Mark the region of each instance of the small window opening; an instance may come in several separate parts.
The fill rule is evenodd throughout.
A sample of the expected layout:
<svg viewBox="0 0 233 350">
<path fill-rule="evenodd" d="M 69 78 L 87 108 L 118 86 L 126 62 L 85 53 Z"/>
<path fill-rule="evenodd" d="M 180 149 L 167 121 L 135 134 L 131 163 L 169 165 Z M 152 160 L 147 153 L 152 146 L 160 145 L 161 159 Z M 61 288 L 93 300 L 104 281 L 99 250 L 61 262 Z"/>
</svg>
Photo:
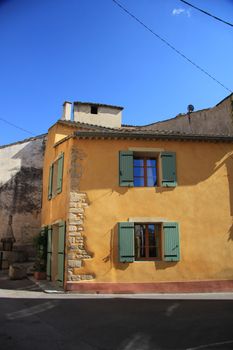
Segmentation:
<svg viewBox="0 0 233 350">
<path fill-rule="evenodd" d="M 91 114 L 98 114 L 98 107 L 94 106 L 91 106 Z"/>
</svg>

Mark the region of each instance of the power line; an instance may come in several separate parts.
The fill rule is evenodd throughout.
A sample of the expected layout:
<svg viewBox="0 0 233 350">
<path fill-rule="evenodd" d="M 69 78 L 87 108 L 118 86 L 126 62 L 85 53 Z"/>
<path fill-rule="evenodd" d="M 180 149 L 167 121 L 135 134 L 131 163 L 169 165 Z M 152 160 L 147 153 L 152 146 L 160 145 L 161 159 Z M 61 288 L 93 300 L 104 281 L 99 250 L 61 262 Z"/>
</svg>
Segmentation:
<svg viewBox="0 0 233 350">
<path fill-rule="evenodd" d="M 198 65 L 193 61 L 190 59 L 180 51 L 178 50 L 173 46 L 166 40 L 156 33 L 150 28 L 140 20 L 133 14 L 124 7 L 117 1 L 116 0 L 112 0 L 115 4 L 125 12 L 136 21 L 160 40 L 164 43 L 174 51 L 190 63 L 214 81 L 221 86 L 226 90 L 231 93 L 232 93 L 232 90 L 231 90 L 214 77 L 205 70 Z"/>
<path fill-rule="evenodd" d="M 211 14 L 195 6 L 184 0 L 179 0 L 182 2 L 199 11 L 219 21 L 223 23 L 233 27 L 233 24 L 229 22 L 227 22 L 218 17 Z"/>
<path fill-rule="evenodd" d="M 6 123 L 7 124 L 8 124 L 20 130 L 32 135 L 33 136 L 35 136 L 35 133 L 33 133 L 16 125 L 10 122 L 9 122 L 6 120 L 0 117 L 0 120 Z"/>
</svg>

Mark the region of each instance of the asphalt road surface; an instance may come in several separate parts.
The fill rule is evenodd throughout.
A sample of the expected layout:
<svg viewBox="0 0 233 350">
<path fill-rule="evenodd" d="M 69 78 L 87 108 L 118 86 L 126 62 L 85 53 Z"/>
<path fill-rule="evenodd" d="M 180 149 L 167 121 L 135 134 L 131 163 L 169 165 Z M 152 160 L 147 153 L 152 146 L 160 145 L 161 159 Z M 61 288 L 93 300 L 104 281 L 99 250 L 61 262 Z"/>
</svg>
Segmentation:
<svg viewBox="0 0 233 350">
<path fill-rule="evenodd" d="M 197 350 L 202 349 L 233 349 L 233 301 L 229 300 L 173 300 L 127 299 L 118 298 L 106 299 L 23 299 L 1 297 L 0 302 L 0 350 L 58 350 L 118 350 L 183 349 Z"/>
</svg>

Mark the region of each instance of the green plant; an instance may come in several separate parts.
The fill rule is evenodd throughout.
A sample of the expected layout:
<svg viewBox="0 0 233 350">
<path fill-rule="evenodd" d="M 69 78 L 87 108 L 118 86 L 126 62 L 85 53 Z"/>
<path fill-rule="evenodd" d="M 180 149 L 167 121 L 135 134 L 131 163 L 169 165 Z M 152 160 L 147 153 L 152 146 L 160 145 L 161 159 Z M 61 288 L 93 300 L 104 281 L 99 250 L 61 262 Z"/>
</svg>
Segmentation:
<svg viewBox="0 0 233 350">
<path fill-rule="evenodd" d="M 34 244 L 36 251 L 35 270 L 41 272 L 46 271 L 47 253 L 47 232 L 43 231 L 41 231 L 34 239 Z"/>
</svg>

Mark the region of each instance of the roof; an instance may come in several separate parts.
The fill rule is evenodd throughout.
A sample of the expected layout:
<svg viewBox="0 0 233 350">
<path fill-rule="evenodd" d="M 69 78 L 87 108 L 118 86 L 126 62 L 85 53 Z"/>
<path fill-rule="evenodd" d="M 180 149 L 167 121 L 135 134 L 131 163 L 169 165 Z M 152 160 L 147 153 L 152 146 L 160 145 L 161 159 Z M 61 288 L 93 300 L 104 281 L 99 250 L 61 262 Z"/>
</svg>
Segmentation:
<svg viewBox="0 0 233 350">
<path fill-rule="evenodd" d="M 74 104 L 75 106 L 75 104 L 84 105 L 89 105 L 99 107 L 104 107 L 113 108 L 121 110 L 125 109 L 123 108 L 125 107 L 112 105 L 98 103 L 88 102 L 75 101 Z"/>
<path fill-rule="evenodd" d="M 44 134 L 43 134 L 36 136 L 32 137 L 22 140 L 18 141 L 8 144 L 4 145 L 0 145 L 0 149 L 15 145 L 24 143 L 33 141 L 43 138 L 47 137 L 48 134 L 46 133 Z"/>
<path fill-rule="evenodd" d="M 77 122 L 68 121 L 64 121 L 58 120 L 59 123 L 73 126 L 77 129 L 73 133 L 55 144 L 55 146 L 71 138 L 88 139 L 133 139 L 156 140 L 161 140 L 192 141 L 217 142 L 233 142 L 233 136 L 229 135 L 225 135 L 217 134 L 219 135 L 196 134 L 190 134 L 182 132 L 167 130 L 144 129 L 140 127 L 127 127 L 125 126 L 121 128 L 115 129 L 106 127 L 98 126 Z"/>
<path fill-rule="evenodd" d="M 115 130 L 110 129 L 108 130 L 79 130 L 74 133 L 74 136 L 83 139 L 87 138 L 91 139 L 95 138 L 104 139 L 112 138 L 110 139 L 120 139 L 124 138 L 131 139 L 145 139 L 149 140 L 162 139 L 168 140 L 189 141 L 224 142 L 233 142 L 233 136 L 227 135 L 216 135 L 194 134 L 189 134 L 166 130 L 132 130 L 123 129 Z"/>
<path fill-rule="evenodd" d="M 156 125 L 165 122 L 165 121 L 156 122 L 151 124 L 142 126 L 132 125 L 123 124 L 120 128 L 113 128 L 78 122 L 72 121 L 59 120 L 58 123 L 69 125 L 75 128 L 74 133 L 66 137 L 62 142 L 71 137 L 75 137 L 85 139 L 120 139 L 124 138 L 133 139 L 143 139 L 152 140 L 159 139 L 187 141 L 190 140 L 194 141 L 217 142 L 233 142 L 233 135 L 224 133 L 221 134 L 199 133 L 178 131 L 166 129 L 162 130 Z M 232 97 L 233 94 L 231 94 L 219 103 L 221 103 L 227 99 Z M 92 104 L 87 102 L 74 102 L 76 103 L 87 104 Z M 183 117 L 187 115 L 178 115 L 176 118 Z M 202 111 L 210 110 L 208 109 L 203 109 Z M 99 106 L 102 104 L 94 104 Z M 108 106 L 107 104 L 102 106 Z M 172 118 L 168 120 L 176 119 Z M 197 113 L 197 111 L 192 113 Z"/>
</svg>

